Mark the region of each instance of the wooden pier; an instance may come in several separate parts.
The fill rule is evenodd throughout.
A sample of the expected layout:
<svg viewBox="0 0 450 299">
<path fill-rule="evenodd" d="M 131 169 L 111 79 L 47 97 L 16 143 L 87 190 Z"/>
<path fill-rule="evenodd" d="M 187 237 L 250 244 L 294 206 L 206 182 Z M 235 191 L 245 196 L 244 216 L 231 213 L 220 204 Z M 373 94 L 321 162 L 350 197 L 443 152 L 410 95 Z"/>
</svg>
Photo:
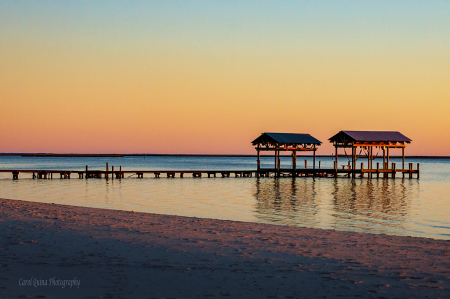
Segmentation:
<svg viewBox="0 0 450 299">
<path fill-rule="evenodd" d="M 67 179 L 75 178 L 82 179 L 120 179 L 132 177 L 142 179 L 146 175 L 155 178 L 183 178 L 187 177 L 200 178 L 214 178 L 219 177 L 224 178 L 237 177 L 303 177 L 327 177 L 331 178 L 344 177 L 353 177 L 358 176 L 361 178 L 367 177 L 386 178 L 396 178 L 398 173 L 403 178 L 420 178 L 420 166 L 419 162 L 414 170 L 413 164 L 409 162 L 409 167 L 405 169 L 397 169 L 394 162 L 391 168 L 380 168 L 377 162 L 377 169 L 364 169 L 364 163 L 361 163 L 361 167 L 357 169 L 352 169 L 351 165 L 342 165 L 342 169 L 326 168 L 299 168 L 294 170 L 290 168 L 261 168 L 258 170 L 160 170 L 121 170 L 121 166 L 119 170 L 91 170 L 87 169 L 82 171 L 76 170 L 0 170 L 0 173 L 12 173 L 12 180 L 18 180 L 20 174 L 31 174 L 33 179 L 54 179 L 52 178 Z"/>
<path fill-rule="evenodd" d="M 257 175 L 257 171 L 247 170 L 166 170 L 161 171 L 157 170 L 121 170 L 117 171 L 97 170 L 77 171 L 79 170 L 1 170 L 0 173 L 12 173 L 12 180 L 18 180 L 20 174 L 31 174 L 33 179 L 51 179 L 55 178 L 66 179 L 70 179 L 76 176 L 80 179 L 89 179 L 93 178 L 98 179 L 121 179 L 127 177 L 145 178 L 143 174 L 152 175 L 156 178 L 164 177 L 171 178 L 177 177 L 182 178 L 189 176 L 196 178 L 208 177 L 209 178 L 221 177 L 225 178 L 234 177 L 251 177 Z"/>
<path fill-rule="evenodd" d="M 412 140 L 397 131 L 341 131 L 329 139 L 335 148 L 334 167 L 329 169 L 321 168 L 321 161 L 316 168 L 316 151 L 322 142 L 308 134 L 286 133 L 263 133 L 252 142 L 257 152 L 256 170 L 127 170 L 123 170 L 121 165 L 116 171 L 112 165 L 111 170 L 106 162 L 106 170 L 89 170 L 88 165 L 84 171 L 74 170 L 0 170 L 0 172 L 8 172 L 12 174 L 13 180 L 18 180 L 21 173 L 31 173 L 33 179 L 53 179 L 53 175 L 62 179 L 71 179 L 71 175 L 78 175 L 79 179 L 103 178 L 108 179 L 121 179 L 134 176 L 142 180 L 146 174 L 156 178 L 165 177 L 170 178 L 190 176 L 194 178 L 211 177 L 216 178 L 245 177 L 329 177 L 366 178 L 396 178 L 399 173 L 403 179 L 407 176 L 410 180 L 415 176 L 418 180 L 420 176 L 420 163 L 414 170 L 411 162 L 406 169 L 405 156 L 405 148 Z M 313 161 L 312 167 L 308 168 L 306 159 L 304 168 L 297 168 L 297 152 L 311 152 Z M 402 167 L 398 170 L 395 163 L 389 164 L 390 150 L 402 149 Z M 272 168 L 262 167 L 260 153 L 274 151 L 274 163 Z M 281 168 L 280 152 L 291 152 L 292 168 Z M 375 169 L 373 161 L 381 150 L 382 154 L 382 163 L 377 163 Z M 348 159 L 348 164 L 339 165 L 339 157 Z M 358 169 L 357 160 L 362 157 L 367 160 L 367 164 L 360 163 Z M 344 150 L 345 155 L 339 154 L 338 149 Z M 351 155 L 347 154 L 346 149 L 351 150 Z M 356 154 L 359 148 L 360 153 Z M 375 154 L 374 149 L 378 150 Z"/>
</svg>

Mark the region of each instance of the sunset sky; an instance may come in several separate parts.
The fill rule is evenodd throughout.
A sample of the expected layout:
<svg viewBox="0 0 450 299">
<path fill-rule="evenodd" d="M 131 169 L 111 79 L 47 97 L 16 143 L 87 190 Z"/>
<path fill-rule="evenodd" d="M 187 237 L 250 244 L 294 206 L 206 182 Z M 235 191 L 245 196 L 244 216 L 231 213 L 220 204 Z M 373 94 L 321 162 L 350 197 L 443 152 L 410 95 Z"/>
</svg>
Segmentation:
<svg viewBox="0 0 450 299">
<path fill-rule="evenodd" d="M 324 143 L 317 154 L 331 154 L 333 150 L 328 138 L 341 130 L 380 130 L 399 131 L 413 140 L 406 153 L 412 155 L 450 155 L 450 1 L 165 1 L 0 1 L 0 152 L 109 153 L 254 154 L 251 142 L 263 132 L 309 133 Z"/>
</svg>

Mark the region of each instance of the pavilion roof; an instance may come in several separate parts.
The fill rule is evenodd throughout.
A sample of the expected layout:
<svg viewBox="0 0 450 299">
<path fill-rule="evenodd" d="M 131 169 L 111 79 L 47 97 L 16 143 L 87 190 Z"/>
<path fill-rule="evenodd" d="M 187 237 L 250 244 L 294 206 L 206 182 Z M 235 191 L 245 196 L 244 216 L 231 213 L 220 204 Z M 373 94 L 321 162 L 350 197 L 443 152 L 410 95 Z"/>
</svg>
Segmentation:
<svg viewBox="0 0 450 299">
<path fill-rule="evenodd" d="M 409 143 L 413 141 L 404 135 L 397 131 L 341 131 L 329 139 L 330 142 L 344 142 L 344 140 L 348 142 L 394 142 Z"/>
<path fill-rule="evenodd" d="M 308 134 L 290 133 L 272 133 L 267 132 L 263 133 L 251 143 L 254 145 L 261 144 L 269 143 L 288 144 L 292 145 L 299 144 L 313 144 L 320 145 L 322 142 Z"/>
</svg>

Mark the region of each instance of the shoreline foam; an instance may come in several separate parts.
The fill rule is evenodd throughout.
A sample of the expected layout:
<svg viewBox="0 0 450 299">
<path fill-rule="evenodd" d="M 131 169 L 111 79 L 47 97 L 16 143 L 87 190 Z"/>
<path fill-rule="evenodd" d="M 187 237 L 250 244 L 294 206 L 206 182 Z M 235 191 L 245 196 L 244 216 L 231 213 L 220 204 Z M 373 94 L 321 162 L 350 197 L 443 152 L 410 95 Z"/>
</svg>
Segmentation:
<svg viewBox="0 0 450 299">
<path fill-rule="evenodd" d="M 200 298 L 214 296 L 228 296 L 232 298 L 331 298 L 338 296 L 366 298 L 379 297 L 389 298 L 450 297 L 450 241 L 424 238 L 392 236 L 242 222 L 90 208 L 4 199 L 0 199 L 0 214 L 1 246 L 0 298 L 43 296 L 50 298 L 80 298 L 84 297 L 99 298 Z M 58 286 L 20 286 L 19 281 L 31 278 L 44 281 L 52 278 L 61 280 L 80 279 L 80 285 L 78 289 Z"/>
</svg>

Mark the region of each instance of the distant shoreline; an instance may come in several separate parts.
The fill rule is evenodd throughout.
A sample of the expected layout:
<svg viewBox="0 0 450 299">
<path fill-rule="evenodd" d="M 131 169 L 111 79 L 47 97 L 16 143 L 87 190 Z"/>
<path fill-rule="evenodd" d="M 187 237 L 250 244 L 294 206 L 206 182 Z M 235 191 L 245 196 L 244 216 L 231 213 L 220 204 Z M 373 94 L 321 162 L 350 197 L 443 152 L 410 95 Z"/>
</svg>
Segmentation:
<svg viewBox="0 0 450 299">
<path fill-rule="evenodd" d="M 74 153 L 70 154 L 48 153 L 0 153 L 0 156 L 10 156 L 33 157 L 148 157 L 161 156 L 184 157 L 254 157 L 258 157 L 255 155 L 225 154 L 76 154 Z M 450 156 L 405 156 L 405 158 L 410 159 L 450 159 Z M 334 157 L 333 155 L 316 155 L 317 158 L 329 158 Z M 312 157 L 312 155 L 297 155 L 297 157 Z M 273 157 L 273 155 L 261 155 L 261 157 Z M 390 158 L 401 158 L 401 156 L 390 156 Z M 345 155 L 339 155 L 339 157 L 345 157 Z M 286 155 L 283 157 L 290 157 L 290 155 Z M 362 155 L 361 158 L 366 156 Z"/>
</svg>

